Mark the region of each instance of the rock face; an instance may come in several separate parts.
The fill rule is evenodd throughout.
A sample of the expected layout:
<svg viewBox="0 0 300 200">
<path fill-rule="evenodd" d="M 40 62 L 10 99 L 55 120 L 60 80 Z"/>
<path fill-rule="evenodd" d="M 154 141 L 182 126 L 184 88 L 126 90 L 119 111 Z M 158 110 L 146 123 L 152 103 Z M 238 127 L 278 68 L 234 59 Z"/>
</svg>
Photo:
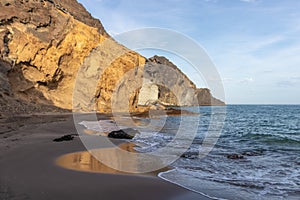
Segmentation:
<svg viewBox="0 0 300 200">
<path fill-rule="evenodd" d="M 194 91 L 196 88 L 195 84 L 187 78 L 187 76 L 178 69 L 177 66 L 164 57 L 160 56 L 153 56 L 155 57 L 149 58 L 145 66 L 145 82 L 149 82 L 152 84 L 157 84 L 159 88 L 159 97 L 158 99 L 162 104 L 167 105 L 178 106 L 195 105 L 197 104 L 194 98 Z"/>
<path fill-rule="evenodd" d="M 209 89 L 205 88 L 197 88 L 195 92 L 196 97 L 198 104 L 198 105 L 203 106 L 212 106 L 210 105 L 219 106 L 224 106 L 225 104 L 221 100 L 214 98 L 211 94 Z"/>
<path fill-rule="evenodd" d="M 143 103 L 138 103 L 143 93 L 142 86 L 149 84 L 156 84 L 159 91 L 155 95 L 161 103 L 168 105 L 194 105 L 195 98 L 199 100 L 199 105 L 220 105 L 224 103 L 212 97 L 208 89 L 197 89 L 193 83 L 173 64 L 163 57 L 155 57 L 147 59 L 135 52 L 130 50 L 114 41 L 105 31 L 99 20 L 94 19 L 77 0 L 0 0 L 0 81 L 1 85 L 0 94 L 1 111 L 4 111 L 7 107 L 11 107 L 23 109 L 25 103 L 30 111 L 37 107 L 45 110 L 48 106 L 51 111 L 54 107 L 66 109 L 72 109 L 72 105 L 77 109 L 83 111 L 96 110 L 102 112 L 123 111 L 138 112 L 150 109 Z M 163 82 L 163 77 L 159 74 L 157 64 L 165 64 L 175 71 L 163 70 L 172 78 L 170 83 Z M 171 88 L 166 86 L 173 84 Z"/>
<path fill-rule="evenodd" d="M 147 84 L 157 84 L 158 88 L 158 99 L 157 101 L 164 105 L 175 106 L 186 106 L 209 105 L 224 105 L 224 103 L 217 99 L 212 96 L 209 89 L 205 88 L 196 88 L 196 85 L 182 72 L 178 68 L 178 67 L 171 62 L 166 58 L 162 56 L 155 56 L 148 59 L 146 63 L 144 71 L 144 75 L 145 79 L 150 83 Z"/>
<path fill-rule="evenodd" d="M 142 86 L 139 92 L 138 99 L 138 105 L 141 106 L 148 105 L 159 100 L 159 89 L 158 85 L 154 84 L 146 84 Z"/>
<path fill-rule="evenodd" d="M 73 84 L 75 78 L 74 74 L 85 58 L 90 52 L 94 48 L 105 39 L 105 35 L 98 34 L 105 31 L 101 27 L 95 28 L 87 25 L 82 22 L 75 19 L 66 9 L 52 1 L 19 1 L 1 1 L 0 28 L 0 33 L 3 43 L 1 46 L 1 58 L 11 64 L 11 68 L 8 72 L 8 77 L 12 92 L 17 98 L 37 102 L 43 104 L 53 104 L 58 107 L 70 109 Z"/>
<path fill-rule="evenodd" d="M 114 41 L 110 39 L 106 39 L 87 56 L 79 70 L 73 95 L 73 103 L 75 110 L 82 111 L 88 111 L 95 110 L 101 112 L 127 112 L 134 106 L 130 103 L 130 98 L 134 95 L 132 89 L 141 84 L 143 73 L 143 66 L 146 59 L 138 54 L 118 44 Z"/>
</svg>

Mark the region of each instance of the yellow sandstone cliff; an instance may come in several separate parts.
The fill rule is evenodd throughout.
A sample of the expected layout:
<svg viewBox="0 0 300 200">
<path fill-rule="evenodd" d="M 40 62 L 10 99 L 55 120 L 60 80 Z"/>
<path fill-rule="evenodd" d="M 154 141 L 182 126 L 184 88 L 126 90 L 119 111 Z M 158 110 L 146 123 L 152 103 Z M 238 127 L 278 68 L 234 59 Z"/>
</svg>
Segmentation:
<svg viewBox="0 0 300 200">
<path fill-rule="evenodd" d="M 131 112 L 140 112 L 148 109 L 149 105 L 138 105 L 138 96 L 143 83 L 144 68 L 153 65 L 159 57 L 155 60 L 147 59 L 135 52 L 130 50 L 114 41 L 105 31 L 99 20 L 94 19 L 76 0 L 0 0 L 0 81 L 1 85 L 0 92 L 0 111 L 17 112 L 32 110 L 38 106 L 43 105 L 66 109 L 74 108 L 87 111 L 94 110 L 105 112 L 129 110 Z M 178 70 L 182 75 L 182 79 L 175 88 L 175 92 L 190 91 L 189 96 L 182 97 L 184 101 L 189 103 L 188 98 L 199 98 L 199 91 L 189 79 Z M 177 105 L 178 100 L 171 91 L 159 86 L 159 102 L 172 105 Z M 216 100 L 209 101 L 213 98 L 208 90 L 205 94 L 205 105 L 210 105 L 212 101 L 218 106 L 224 103 Z M 47 107 L 40 107 L 42 111 Z M 128 76 L 126 81 L 123 76 Z M 78 79 L 78 71 L 81 75 Z M 113 99 L 114 95 L 118 99 Z"/>
</svg>

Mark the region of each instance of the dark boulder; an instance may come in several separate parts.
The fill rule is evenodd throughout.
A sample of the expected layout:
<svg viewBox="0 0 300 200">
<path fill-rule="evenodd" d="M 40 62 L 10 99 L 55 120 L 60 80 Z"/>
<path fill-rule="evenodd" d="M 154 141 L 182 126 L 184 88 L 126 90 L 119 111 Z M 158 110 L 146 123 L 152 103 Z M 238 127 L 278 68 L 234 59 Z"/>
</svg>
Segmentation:
<svg viewBox="0 0 300 200">
<path fill-rule="evenodd" d="M 124 139 L 132 139 L 138 131 L 130 128 L 126 128 L 128 129 L 122 129 L 115 131 L 110 132 L 108 135 L 109 138 Z"/>
<path fill-rule="evenodd" d="M 56 142 L 69 141 L 74 139 L 74 137 L 71 133 L 70 135 L 65 135 L 61 137 L 53 139 L 54 142 Z"/>
<path fill-rule="evenodd" d="M 243 155 L 235 154 L 231 154 L 227 155 L 227 158 L 230 159 L 244 159 L 244 156 Z"/>
<path fill-rule="evenodd" d="M 194 159 L 199 158 L 199 152 L 186 152 L 182 154 L 181 157 L 183 158 L 190 159 Z"/>
</svg>

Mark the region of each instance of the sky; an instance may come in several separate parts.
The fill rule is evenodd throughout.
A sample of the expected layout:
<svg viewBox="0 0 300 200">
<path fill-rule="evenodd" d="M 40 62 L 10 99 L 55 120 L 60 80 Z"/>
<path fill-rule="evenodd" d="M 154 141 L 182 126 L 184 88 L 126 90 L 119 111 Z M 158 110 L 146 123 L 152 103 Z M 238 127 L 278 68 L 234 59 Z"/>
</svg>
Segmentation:
<svg viewBox="0 0 300 200">
<path fill-rule="evenodd" d="M 197 42 L 207 53 L 215 65 L 221 77 L 224 89 L 226 103 L 231 104 L 300 104 L 300 1 L 296 0 L 172 0 L 154 0 L 148 1 L 126 0 L 79 0 L 94 17 L 100 19 L 107 32 L 113 36 L 136 29 L 151 27 L 166 28 L 183 34 Z M 157 52 L 158 55 L 165 55 L 173 62 L 196 83 L 198 87 L 205 87 L 204 83 L 182 62 L 171 55 Z M 141 52 L 142 55 L 148 56 L 149 52 Z"/>
</svg>

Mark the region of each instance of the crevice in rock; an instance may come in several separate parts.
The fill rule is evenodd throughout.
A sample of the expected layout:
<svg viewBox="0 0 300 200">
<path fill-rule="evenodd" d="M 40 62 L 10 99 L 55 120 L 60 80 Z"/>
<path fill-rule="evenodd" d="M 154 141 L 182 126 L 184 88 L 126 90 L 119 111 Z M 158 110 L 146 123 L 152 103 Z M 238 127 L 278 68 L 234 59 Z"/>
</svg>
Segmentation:
<svg viewBox="0 0 300 200">
<path fill-rule="evenodd" d="M 13 23 L 14 23 L 15 20 L 18 19 L 16 16 L 11 16 L 13 17 L 6 19 L 8 18 L 1 19 L 0 22 L 0 26 L 4 26 L 11 25 Z"/>
<path fill-rule="evenodd" d="M 12 36 L 11 32 L 7 30 L 5 33 L 3 40 L 4 47 L 4 51 L 3 53 L 4 57 L 7 57 L 10 52 L 9 45 L 10 40 L 11 42 Z"/>
<path fill-rule="evenodd" d="M 68 53 L 61 55 L 58 60 L 58 66 L 60 66 L 65 62 L 67 61 L 68 57 L 71 57 L 72 53 Z"/>
<path fill-rule="evenodd" d="M 41 81 L 37 81 L 37 83 L 38 85 L 47 86 L 47 82 Z"/>
<path fill-rule="evenodd" d="M 47 82 L 47 85 L 50 90 L 54 90 L 57 89 L 59 83 L 61 82 L 64 77 L 64 75 L 63 71 L 59 68 L 57 68 L 51 80 Z"/>
<path fill-rule="evenodd" d="M 23 24 L 29 24 L 30 22 L 30 18 L 23 18 L 25 19 L 20 19 L 19 22 Z"/>
<path fill-rule="evenodd" d="M 29 13 L 33 13 L 34 9 L 35 8 L 30 8 L 26 11 Z"/>
</svg>

